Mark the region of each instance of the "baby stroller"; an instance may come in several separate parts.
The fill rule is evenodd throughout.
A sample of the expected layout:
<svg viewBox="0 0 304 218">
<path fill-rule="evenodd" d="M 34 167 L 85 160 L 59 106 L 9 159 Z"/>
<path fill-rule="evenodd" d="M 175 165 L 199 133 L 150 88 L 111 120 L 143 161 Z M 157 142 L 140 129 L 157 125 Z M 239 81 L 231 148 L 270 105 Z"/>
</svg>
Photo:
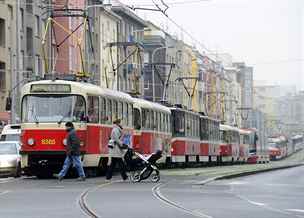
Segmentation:
<svg viewBox="0 0 304 218">
<path fill-rule="evenodd" d="M 131 180 L 134 182 L 139 182 L 143 180 L 145 180 L 150 177 L 151 181 L 157 183 L 160 179 L 160 174 L 158 169 L 155 165 L 157 160 L 159 160 L 162 156 L 162 151 L 159 150 L 156 152 L 147 157 L 144 156 L 139 153 L 132 150 L 133 149 L 128 149 L 127 154 L 126 152 L 125 158 L 128 168 L 131 172 Z"/>
</svg>

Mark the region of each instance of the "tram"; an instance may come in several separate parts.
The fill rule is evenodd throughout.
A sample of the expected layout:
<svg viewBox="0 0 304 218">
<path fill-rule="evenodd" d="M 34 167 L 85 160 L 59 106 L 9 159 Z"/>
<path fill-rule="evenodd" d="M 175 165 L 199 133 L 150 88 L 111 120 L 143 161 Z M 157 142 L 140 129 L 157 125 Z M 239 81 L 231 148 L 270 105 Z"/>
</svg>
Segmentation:
<svg viewBox="0 0 304 218">
<path fill-rule="evenodd" d="M 303 148 L 303 142 L 304 144 L 303 135 L 296 135 L 292 137 L 291 136 L 291 140 L 293 152 L 298 151 Z"/>
<path fill-rule="evenodd" d="M 175 108 L 171 108 L 172 124 L 172 128 L 171 151 L 171 163 L 181 163 L 198 162 L 200 153 L 200 127 L 199 123 L 200 119 L 200 114 L 195 112 L 186 110 L 182 108 L 177 107 Z"/>
<path fill-rule="evenodd" d="M 134 98 L 134 132 L 133 149 L 138 152 L 144 155 L 148 155 L 160 149 L 163 153 L 163 156 L 160 162 L 165 163 L 169 161 L 171 154 L 171 150 L 170 141 L 172 136 L 171 129 L 171 112 L 169 108 L 162 105 L 145 100 L 144 99 Z"/>
<path fill-rule="evenodd" d="M 201 116 L 200 119 L 200 137 L 201 141 L 200 150 L 200 158 L 199 156 L 200 162 L 218 163 L 220 160 L 220 121 L 206 116 Z"/>
<path fill-rule="evenodd" d="M 71 120 L 74 123 L 77 134 L 81 142 L 81 155 L 84 167 L 94 174 L 99 169 L 106 164 L 108 149 L 107 145 L 111 130 L 113 125 L 112 121 L 117 118 L 121 118 L 124 129 L 124 135 L 130 138 L 131 144 L 134 130 L 133 125 L 133 108 L 134 100 L 130 95 L 123 93 L 107 89 L 103 89 L 97 86 L 85 83 L 61 80 L 41 80 L 43 81 L 32 82 L 25 85 L 22 90 L 22 101 L 21 105 L 22 109 L 21 117 L 22 121 L 21 127 L 22 131 L 21 135 L 22 149 L 21 147 L 22 167 L 26 174 L 41 177 L 45 177 L 58 172 L 64 160 L 65 156 L 66 135 L 64 123 Z"/>
<path fill-rule="evenodd" d="M 239 130 L 238 128 L 226 125 L 220 125 L 221 140 L 220 149 L 220 156 L 221 162 L 228 162 L 232 163 L 234 162 L 238 162 L 239 158 L 240 150 L 240 137 Z"/>
<path fill-rule="evenodd" d="M 87 176 L 94 175 L 105 170 L 108 158 L 108 142 L 113 125 L 113 121 L 118 118 L 122 120 L 124 142 L 136 151 L 144 155 L 148 155 L 158 150 L 162 150 L 163 156 L 159 162 L 167 166 L 174 166 L 198 164 L 214 164 L 246 162 L 250 153 L 256 151 L 255 130 L 241 130 L 235 127 L 220 124 L 220 121 L 211 118 L 200 113 L 185 109 L 180 106 L 169 107 L 142 99 L 136 98 L 122 92 L 102 88 L 88 83 L 55 79 L 30 82 L 22 87 L 21 106 L 22 111 L 21 116 L 21 143 L 22 168 L 27 175 L 34 175 L 40 177 L 47 177 L 59 172 L 65 158 L 66 134 L 64 123 L 68 121 L 73 122 L 81 143 L 81 157 Z"/>
<path fill-rule="evenodd" d="M 272 137 L 268 138 L 268 150 L 270 158 L 270 160 L 278 160 L 283 158 L 287 156 L 288 154 L 288 139 L 284 136 L 275 136 L 277 137 Z"/>
</svg>

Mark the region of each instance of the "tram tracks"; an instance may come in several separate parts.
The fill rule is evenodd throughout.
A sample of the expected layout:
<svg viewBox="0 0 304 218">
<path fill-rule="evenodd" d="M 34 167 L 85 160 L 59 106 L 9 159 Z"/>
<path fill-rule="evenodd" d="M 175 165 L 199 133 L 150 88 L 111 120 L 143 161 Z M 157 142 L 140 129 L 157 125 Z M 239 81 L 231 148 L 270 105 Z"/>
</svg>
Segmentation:
<svg viewBox="0 0 304 218">
<path fill-rule="evenodd" d="M 171 200 L 164 196 L 161 192 L 161 188 L 162 188 L 169 184 L 169 182 L 165 183 L 162 183 L 158 184 L 152 188 L 152 192 L 155 198 L 156 198 L 167 205 L 185 213 L 191 215 L 195 217 L 202 218 L 214 218 L 210 216 L 205 214 L 197 210 L 192 210 L 181 205 L 181 204 Z"/>
<path fill-rule="evenodd" d="M 94 218 L 101 218 L 101 216 L 95 211 L 90 207 L 87 201 L 87 198 L 90 192 L 93 192 L 97 190 L 98 189 L 103 188 L 119 181 L 119 180 L 117 181 L 109 182 L 97 185 L 93 187 L 87 189 L 81 193 L 78 199 L 78 204 L 80 207 L 81 211 L 89 217 Z"/>
</svg>

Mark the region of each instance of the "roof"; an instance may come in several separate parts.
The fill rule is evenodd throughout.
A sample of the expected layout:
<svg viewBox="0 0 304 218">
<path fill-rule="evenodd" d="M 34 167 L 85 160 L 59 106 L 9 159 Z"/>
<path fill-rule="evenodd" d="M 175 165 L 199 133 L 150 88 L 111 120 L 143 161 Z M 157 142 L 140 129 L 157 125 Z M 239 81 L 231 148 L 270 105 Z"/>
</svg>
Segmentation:
<svg viewBox="0 0 304 218">
<path fill-rule="evenodd" d="M 24 95 L 30 93 L 30 88 L 32 84 L 69 84 L 71 85 L 72 93 L 79 94 L 84 94 L 97 95 L 107 97 L 112 97 L 120 99 L 126 101 L 133 102 L 133 99 L 129 94 L 109 89 L 102 88 L 98 86 L 89 83 L 60 80 L 53 80 L 55 81 L 49 80 L 42 80 L 38 81 L 32 82 L 25 84 L 22 89 Z"/>
<path fill-rule="evenodd" d="M 134 99 L 134 107 L 136 107 L 148 109 L 152 109 L 167 113 L 171 113 L 170 109 L 167 107 L 160 104 L 148 101 L 143 99 L 135 98 Z"/>
<path fill-rule="evenodd" d="M 239 133 L 242 135 L 249 135 L 253 132 L 252 131 L 243 129 L 239 129 Z"/>
<path fill-rule="evenodd" d="M 227 125 L 224 125 L 220 124 L 220 130 L 225 131 L 235 131 L 239 132 L 239 129 L 236 127 L 231 126 Z"/>
<path fill-rule="evenodd" d="M 112 6 L 111 10 L 115 12 L 116 13 L 120 13 L 118 12 L 125 14 L 125 15 L 130 17 L 131 18 L 136 22 L 143 26 L 144 27 L 146 27 L 146 22 L 141 18 L 134 13 L 128 8 L 122 5 L 118 6 Z"/>
</svg>

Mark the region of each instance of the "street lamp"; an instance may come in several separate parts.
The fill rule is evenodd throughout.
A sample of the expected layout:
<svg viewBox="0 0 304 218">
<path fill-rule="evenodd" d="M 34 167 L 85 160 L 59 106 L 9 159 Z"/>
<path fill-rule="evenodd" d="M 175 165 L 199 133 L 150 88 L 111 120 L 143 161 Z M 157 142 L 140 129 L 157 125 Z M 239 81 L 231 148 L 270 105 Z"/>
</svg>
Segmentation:
<svg viewBox="0 0 304 218">
<path fill-rule="evenodd" d="M 154 60 L 154 56 L 156 53 L 158 51 L 163 49 L 174 48 L 173 46 L 162 46 L 164 47 L 160 47 L 153 50 L 152 55 L 152 84 L 153 82 L 152 91 L 153 102 L 155 102 L 155 79 L 154 64 L 153 66 Z"/>
</svg>

